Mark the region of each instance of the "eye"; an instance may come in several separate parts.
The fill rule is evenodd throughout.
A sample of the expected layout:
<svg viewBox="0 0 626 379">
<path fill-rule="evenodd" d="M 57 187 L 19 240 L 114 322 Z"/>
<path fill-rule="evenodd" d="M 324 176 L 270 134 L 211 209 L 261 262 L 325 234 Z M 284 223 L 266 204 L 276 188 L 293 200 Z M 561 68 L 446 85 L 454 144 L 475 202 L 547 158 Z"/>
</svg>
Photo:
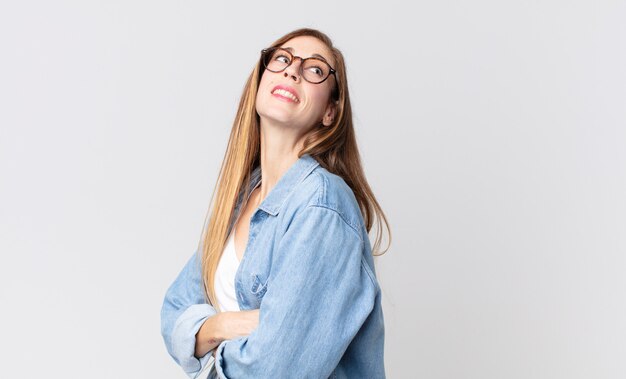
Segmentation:
<svg viewBox="0 0 626 379">
<path fill-rule="evenodd" d="M 322 68 L 315 66 L 311 66 L 313 67 L 308 67 L 307 70 L 313 73 L 318 76 L 323 76 L 324 72 Z"/>
<path fill-rule="evenodd" d="M 278 53 L 280 54 L 278 54 L 274 56 L 274 60 L 284 63 L 288 63 L 290 62 L 290 58 L 288 56 Z"/>
</svg>

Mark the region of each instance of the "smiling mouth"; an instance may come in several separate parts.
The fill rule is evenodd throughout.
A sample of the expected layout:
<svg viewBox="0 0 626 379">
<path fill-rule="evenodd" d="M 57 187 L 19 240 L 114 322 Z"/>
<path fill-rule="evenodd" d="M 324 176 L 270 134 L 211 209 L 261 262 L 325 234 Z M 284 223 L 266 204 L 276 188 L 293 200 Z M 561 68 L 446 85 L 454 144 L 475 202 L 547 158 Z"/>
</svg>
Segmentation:
<svg viewBox="0 0 626 379">
<path fill-rule="evenodd" d="M 297 103 L 299 103 L 300 100 L 292 93 L 286 90 L 279 88 L 272 92 L 273 95 L 279 95 L 283 97 L 287 98 Z"/>
</svg>

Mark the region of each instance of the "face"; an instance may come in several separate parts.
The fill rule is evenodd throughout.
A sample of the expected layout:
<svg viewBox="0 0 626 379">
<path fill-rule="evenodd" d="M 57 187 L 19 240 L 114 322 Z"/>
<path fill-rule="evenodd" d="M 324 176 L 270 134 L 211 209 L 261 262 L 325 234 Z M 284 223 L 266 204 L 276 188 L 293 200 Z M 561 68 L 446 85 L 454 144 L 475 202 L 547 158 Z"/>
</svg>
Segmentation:
<svg viewBox="0 0 626 379">
<path fill-rule="evenodd" d="M 309 83 L 300 76 L 299 71 L 301 60 L 296 58 L 284 71 L 275 73 L 265 69 L 260 81 L 256 101 L 256 109 L 261 119 L 261 123 L 269 122 L 299 129 L 304 132 L 321 123 L 327 126 L 332 124 L 335 113 L 335 106 L 331 98 L 332 87 L 337 84 L 333 75 L 320 84 Z M 279 47 L 290 48 L 291 53 L 295 56 L 306 58 L 316 55 L 322 56 L 333 68 L 335 63 L 329 49 L 318 39 L 308 36 L 300 36 L 290 40 Z"/>
</svg>

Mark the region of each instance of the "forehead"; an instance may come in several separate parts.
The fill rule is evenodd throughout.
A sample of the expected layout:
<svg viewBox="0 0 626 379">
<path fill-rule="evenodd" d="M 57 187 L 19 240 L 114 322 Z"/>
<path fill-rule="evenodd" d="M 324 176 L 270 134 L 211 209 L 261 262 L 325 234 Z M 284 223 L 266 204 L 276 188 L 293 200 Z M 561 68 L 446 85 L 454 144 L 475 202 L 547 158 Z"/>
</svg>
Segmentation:
<svg viewBox="0 0 626 379">
<path fill-rule="evenodd" d="M 280 46 L 280 47 L 287 48 L 295 55 L 305 58 L 315 56 L 321 56 L 329 63 L 334 66 L 334 59 L 328 47 L 321 41 L 315 37 L 307 36 L 300 36 L 291 39 Z"/>
</svg>

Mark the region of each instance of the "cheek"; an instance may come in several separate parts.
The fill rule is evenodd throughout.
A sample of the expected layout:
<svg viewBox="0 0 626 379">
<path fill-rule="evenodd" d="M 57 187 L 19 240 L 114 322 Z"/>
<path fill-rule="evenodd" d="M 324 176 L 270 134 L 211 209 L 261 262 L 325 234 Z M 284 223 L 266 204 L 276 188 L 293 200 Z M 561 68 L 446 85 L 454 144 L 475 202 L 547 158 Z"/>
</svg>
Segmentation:
<svg viewBox="0 0 626 379">
<path fill-rule="evenodd" d="M 263 83 L 267 83 L 270 79 L 270 77 L 272 73 L 265 70 L 261 76 L 260 85 Z"/>
<path fill-rule="evenodd" d="M 325 109 L 330 99 L 330 88 L 322 88 L 318 87 L 310 92 L 310 101 L 314 104 L 316 108 L 323 110 Z"/>
<path fill-rule="evenodd" d="M 262 76 L 258 86 L 257 92 L 257 96 L 262 93 L 267 86 L 268 79 L 266 74 L 264 73 Z"/>
<path fill-rule="evenodd" d="M 262 76 L 258 86 L 256 97 L 256 104 L 257 106 L 265 101 L 265 98 L 268 91 L 268 87 L 270 82 L 269 76 L 264 73 Z"/>
</svg>

